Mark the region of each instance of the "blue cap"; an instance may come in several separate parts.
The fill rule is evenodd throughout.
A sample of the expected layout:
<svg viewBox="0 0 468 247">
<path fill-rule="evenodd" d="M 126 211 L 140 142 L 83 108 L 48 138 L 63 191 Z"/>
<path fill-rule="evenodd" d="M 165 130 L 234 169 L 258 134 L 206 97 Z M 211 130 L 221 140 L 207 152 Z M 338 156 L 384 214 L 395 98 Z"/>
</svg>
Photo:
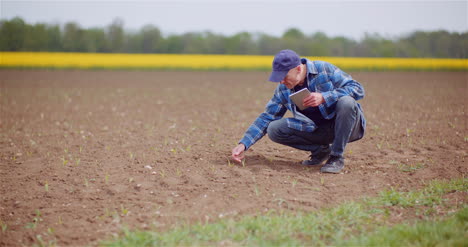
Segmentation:
<svg viewBox="0 0 468 247">
<path fill-rule="evenodd" d="M 280 82 L 285 78 L 287 74 L 291 69 L 296 67 L 301 64 L 301 62 L 300 58 L 294 51 L 290 50 L 283 50 L 281 51 L 275 55 L 272 65 L 273 70 L 270 76 L 269 81 L 276 82 Z"/>
</svg>

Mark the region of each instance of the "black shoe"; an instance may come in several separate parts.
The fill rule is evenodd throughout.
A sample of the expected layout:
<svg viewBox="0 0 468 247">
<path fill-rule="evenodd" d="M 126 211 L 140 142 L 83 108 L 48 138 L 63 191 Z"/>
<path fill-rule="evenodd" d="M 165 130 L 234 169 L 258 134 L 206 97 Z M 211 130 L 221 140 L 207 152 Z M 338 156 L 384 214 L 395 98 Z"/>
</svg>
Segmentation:
<svg viewBox="0 0 468 247">
<path fill-rule="evenodd" d="M 339 173 L 344 167 L 344 158 L 342 157 L 334 156 L 332 154 L 325 164 L 321 169 L 321 172 L 324 173 Z"/>
<path fill-rule="evenodd" d="M 321 152 L 316 155 L 310 155 L 310 158 L 311 159 L 302 161 L 302 165 L 318 165 L 322 163 L 324 161 L 329 157 L 330 153 L 329 151 L 324 151 L 326 152 Z"/>
</svg>

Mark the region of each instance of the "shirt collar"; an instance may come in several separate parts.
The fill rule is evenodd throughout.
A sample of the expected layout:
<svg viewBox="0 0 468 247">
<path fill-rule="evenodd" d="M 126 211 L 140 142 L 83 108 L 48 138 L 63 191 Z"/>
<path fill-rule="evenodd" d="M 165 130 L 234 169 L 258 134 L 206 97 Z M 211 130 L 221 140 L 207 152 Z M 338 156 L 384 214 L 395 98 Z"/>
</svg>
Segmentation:
<svg viewBox="0 0 468 247">
<path fill-rule="evenodd" d="M 314 75 L 318 74 L 318 72 L 313 64 L 313 62 L 305 58 L 302 58 L 301 61 L 302 64 L 306 64 L 308 71 L 309 74 L 314 74 Z"/>
</svg>

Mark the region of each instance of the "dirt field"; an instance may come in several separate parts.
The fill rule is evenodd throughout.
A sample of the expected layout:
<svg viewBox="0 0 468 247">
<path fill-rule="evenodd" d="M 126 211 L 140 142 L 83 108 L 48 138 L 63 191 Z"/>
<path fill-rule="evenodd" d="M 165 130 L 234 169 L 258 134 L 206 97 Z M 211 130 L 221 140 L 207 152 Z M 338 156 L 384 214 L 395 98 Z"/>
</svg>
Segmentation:
<svg viewBox="0 0 468 247">
<path fill-rule="evenodd" d="M 159 231 L 183 222 L 212 221 L 220 218 L 262 213 L 272 209 L 313 210 L 372 195 L 392 187 L 405 191 L 420 188 L 429 180 L 466 176 L 468 171 L 465 161 L 467 154 L 467 72 L 397 72 L 352 73 L 353 77 L 362 83 L 367 95 L 361 102 L 369 123 L 365 139 L 347 146 L 344 172 L 336 175 L 321 174 L 318 167 L 304 167 L 298 163 L 308 157 L 308 153 L 276 144 L 265 137 L 248 151 L 245 166 L 230 164 L 228 158 L 233 148 L 270 98 L 276 84 L 267 82 L 268 72 L 175 72 L 99 71 L 17 71 L 1 70 L 0 167 L 0 246 L 19 246 L 54 241 L 61 246 L 93 245 L 118 233 L 122 226 Z"/>
</svg>

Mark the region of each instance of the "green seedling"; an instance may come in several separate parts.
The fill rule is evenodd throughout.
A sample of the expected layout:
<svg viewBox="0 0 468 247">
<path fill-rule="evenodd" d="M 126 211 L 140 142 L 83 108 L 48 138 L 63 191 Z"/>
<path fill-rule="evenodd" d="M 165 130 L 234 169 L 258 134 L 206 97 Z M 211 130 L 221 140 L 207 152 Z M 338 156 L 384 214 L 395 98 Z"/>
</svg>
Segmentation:
<svg viewBox="0 0 468 247">
<path fill-rule="evenodd" d="M 297 184 L 297 179 L 294 179 L 292 182 L 292 187 L 294 188 Z"/>
<path fill-rule="evenodd" d="M 406 172 L 413 172 L 417 170 L 425 167 L 426 166 L 425 163 L 409 164 L 407 165 L 402 163 L 398 165 L 398 167 L 401 171 Z"/>
<path fill-rule="evenodd" d="M 389 163 L 389 164 L 394 165 L 400 164 L 399 163 L 399 162 L 394 160 L 390 160 Z"/>
<path fill-rule="evenodd" d="M 231 159 L 227 158 L 228 167 L 232 167 L 233 165 L 230 160 Z"/>
<path fill-rule="evenodd" d="M 132 183 L 134 180 L 134 178 L 132 177 L 129 178 L 129 183 Z"/>
<path fill-rule="evenodd" d="M 379 150 L 381 149 L 381 144 L 379 143 L 377 144 L 376 145 Z"/>
<path fill-rule="evenodd" d="M 161 170 L 159 173 L 162 178 L 165 178 L 166 174 L 164 170 Z"/>
<path fill-rule="evenodd" d="M 61 216 L 58 216 L 58 224 L 60 225 L 64 224 L 63 223 Z"/>
<path fill-rule="evenodd" d="M 77 166 L 78 165 L 80 164 L 80 158 L 79 158 L 75 160 Z"/>
<path fill-rule="evenodd" d="M 260 193 L 258 188 L 255 184 L 254 189 L 254 191 L 257 197 L 261 194 Z"/>
<path fill-rule="evenodd" d="M 85 177 L 84 182 L 85 187 L 88 187 L 88 181 Z"/>
<path fill-rule="evenodd" d="M 110 217 L 111 215 L 111 214 L 108 208 L 105 208 L 104 213 L 104 217 Z"/>
<path fill-rule="evenodd" d="M 109 175 L 107 173 L 105 176 L 105 184 L 108 184 L 109 179 Z"/>
<path fill-rule="evenodd" d="M 245 167 L 245 159 L 243 159 L 242 162 L 242 166 Z"/>
<path fill-rule="evenodd" d="M 409 137 L 412 132 L 414 132 L 414 130 L 407 128 L 406 131 L 406 135 Z"/>
<path fill-rule="evenodd" d="M 121 215 L 124 216 L 128 214 L 128 209 L 124 208 L 124 207 L 121 203 Z"/>
<path fill-rule="evenodd" d="M 46 179 L 44 186 L 45 191 L 48 192 L 49 191 L 49 187 L 48 182 Z"/>
<path fill-rule="evenodd" d="M 278 201 L 278 203 L 277 203 L 279 207 L 283 207 L 282 206 L 284 203 L 288 209 L 289 207 L 289 206 L 286 200 L 285 200 L 281 198 L 277 198 L 279 199 L 275 199 L 274 201 Z"/>
<path fill-rule="evenodd" d="M 177 176 L 180 177 L 181 177 L 182 173 L 182 171 L 178 168 L 177 167 L 176 172 Z"/>
<path fill-rule="evenodd" d="M 5 233 L 8 227 L 8 225 L 4 222 L 1 220 L 0 221 L 0 226 L 2 230 L 3 233 Z"/>
<path fill-rule="evenodd" d="M 325 181 L 324 177 L 321 177 L 320 180 L 321 185 L 324 186 Z"/>
<path fill-rule="evenodd" d="M 36 217 L 33 218 L 32 222 L 29 222 L 25 227 L 25 228 L 30 229 L 35 229 L 37 225 L 41 220 L 42 222 L 41 214 L 39 210 L 36 210 Z"/>
<path fill-rule="evenodd" d="M 68 164 L 69 161 L 64 158 L 66 157 L 62 156 L 61 161 L 62 159 L 62 163 L 64 166 Z"/>
</svg>

